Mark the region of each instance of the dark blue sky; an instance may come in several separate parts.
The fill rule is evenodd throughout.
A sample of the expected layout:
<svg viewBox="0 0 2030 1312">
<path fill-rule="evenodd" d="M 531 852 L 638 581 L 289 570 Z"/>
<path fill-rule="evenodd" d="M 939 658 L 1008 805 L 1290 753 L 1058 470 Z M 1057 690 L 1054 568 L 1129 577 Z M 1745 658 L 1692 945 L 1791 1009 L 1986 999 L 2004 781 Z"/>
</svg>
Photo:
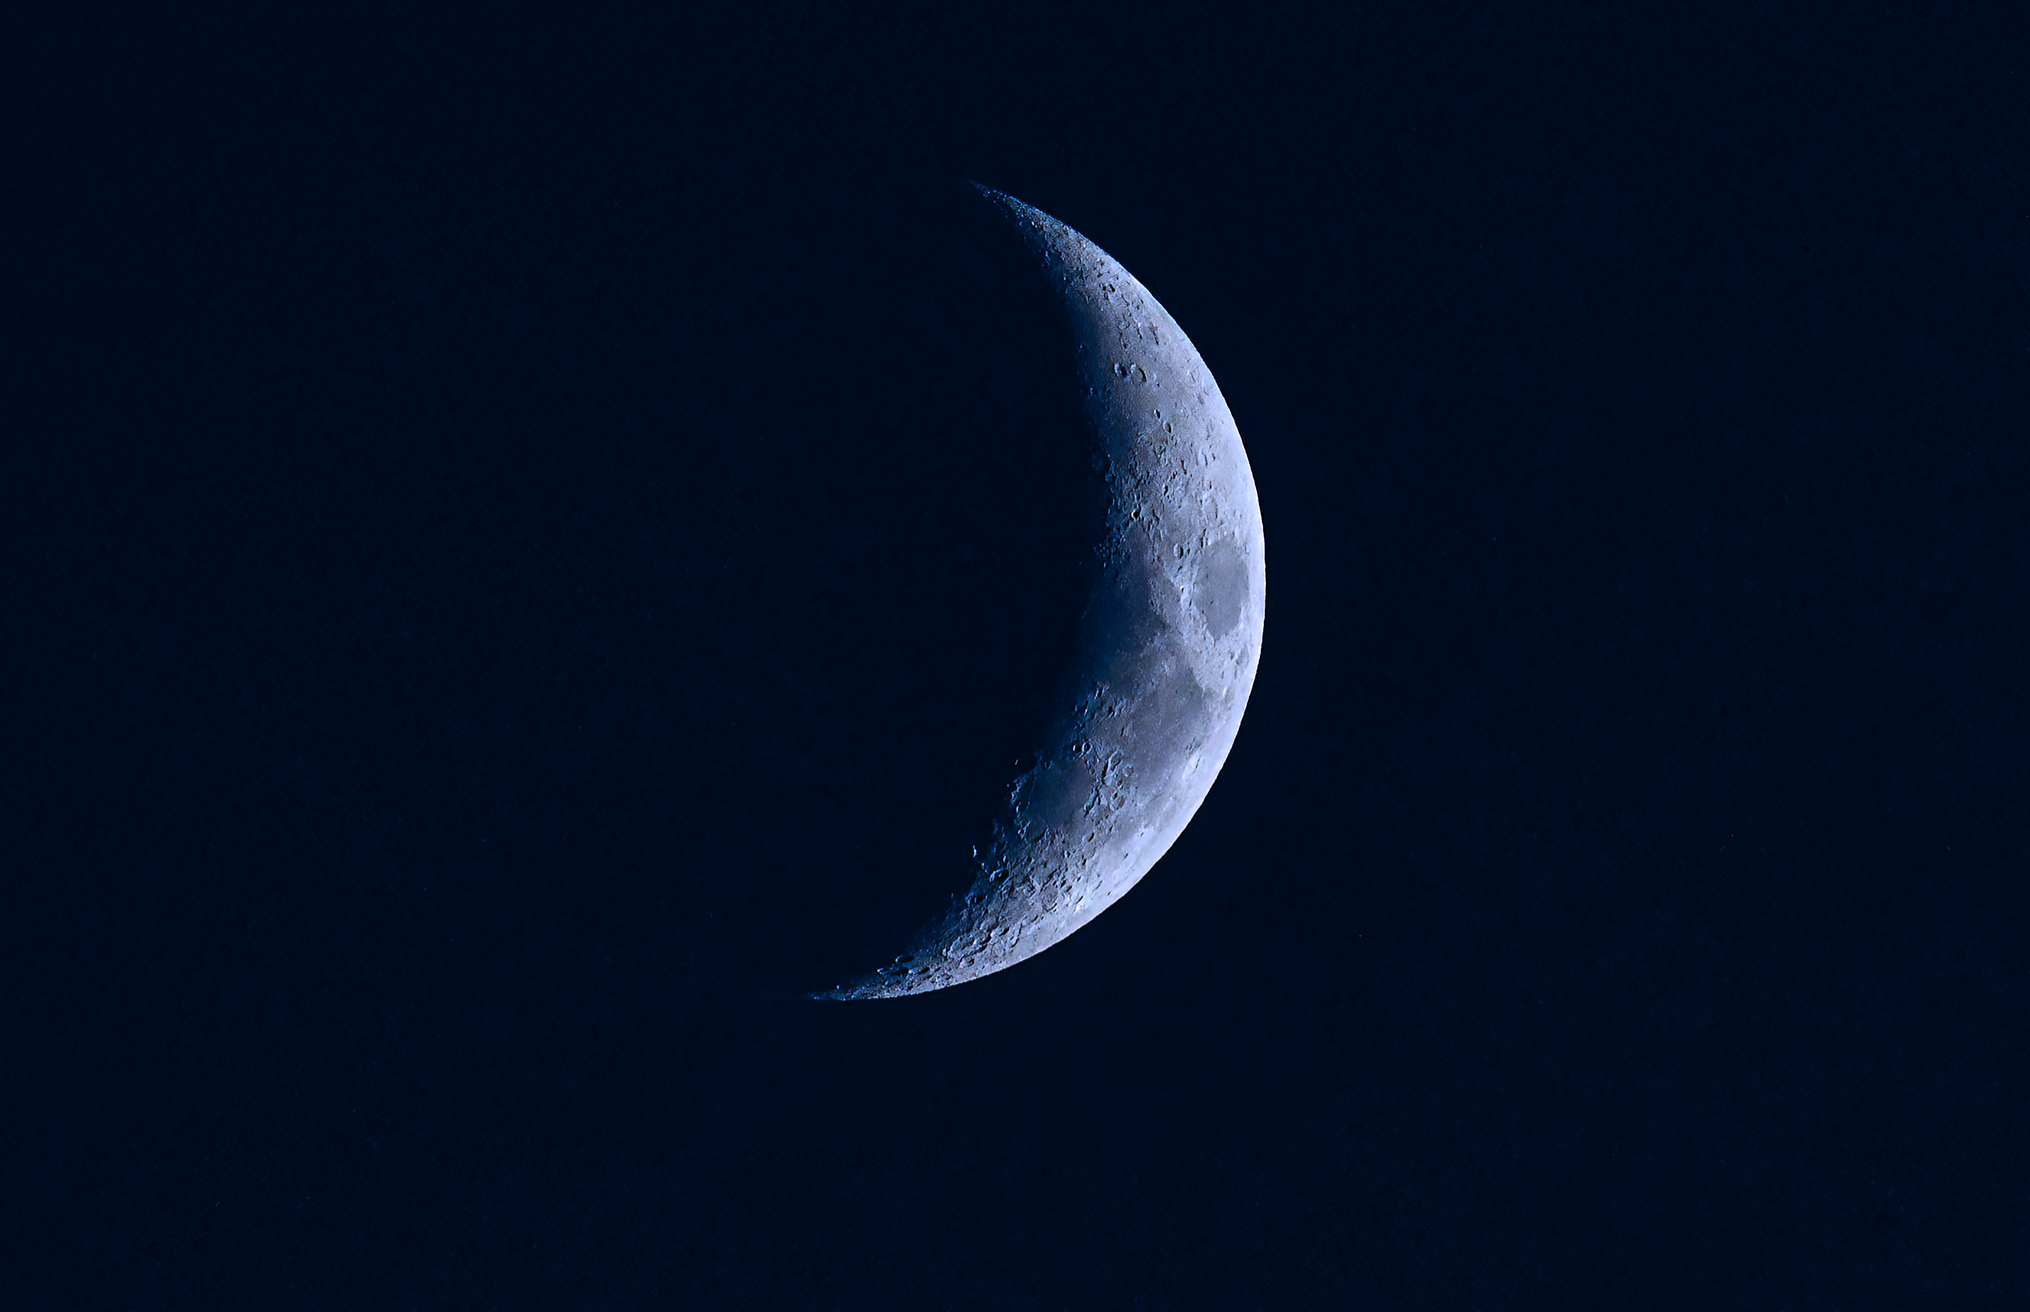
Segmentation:
<svg viewBox="0 0 2030 1312">
<path fill-rule="evenodd" d="M 2025 1137 L 2025 390 L 2030 370 L 2020 39 L 1987 7 L 1498 10 L 1425 4 L 1195 14 L 793 10 L 711 26 L 674 12 L 177 19 L 100 5 L 27 27 L 5 66 L 15 158 L 7 673 L 9 1267 L 35 1307 L 2016 1307 L 2030 1285 Z M 1268 533 L 1268 625 L 1256 694 L 1225 774 L 1174 851 L 1116 909 L 1023 967 L 917 1001 L 820 1006 L 796 995 L 872 964 L 955 888 L 1053 688 L 1079 602 L 1091 496 L 1067 347 L 1019 245 L 968 199 L 967 178 L 1007 190 L 1086 232 L 1160 297 L 1214 369 L 1250 449 Z"/>
</svg>

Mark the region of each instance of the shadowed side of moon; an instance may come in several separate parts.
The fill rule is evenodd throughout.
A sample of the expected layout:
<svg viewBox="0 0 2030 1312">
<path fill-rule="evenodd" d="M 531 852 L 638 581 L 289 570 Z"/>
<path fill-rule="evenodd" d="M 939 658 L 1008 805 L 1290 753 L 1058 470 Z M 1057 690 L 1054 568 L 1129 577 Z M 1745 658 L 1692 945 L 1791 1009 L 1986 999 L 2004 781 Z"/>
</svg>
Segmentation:
<svg viewBox="0 0 2030 1312">
<path fill-rule="evenodd" d="M 1247 458 L 1225 401 L 1195 349 L 1160 304 L 1122 267 L 1076 232 L 1030 206 L 982 188 L 1007 212 L 1064 300 L 1085 388 L 1085 410 L 1106 487 L 1106 527 L 1097 549 L 1096 585 L 1080 624 L 1079 648 L 1065 695 L 1070 704 L 1030 769 L 1014 781 L 969 890 L 894 963 L 822 996 L 849 999 L 902 996 L 947 987 L 1011 966 L 1063 939 L 1114 902 L 1166 852 L 1205 798 L 1231 747 L 1254 679 L 1262 631 L 1265 567 L 1259 507 Z"/>
</svg>

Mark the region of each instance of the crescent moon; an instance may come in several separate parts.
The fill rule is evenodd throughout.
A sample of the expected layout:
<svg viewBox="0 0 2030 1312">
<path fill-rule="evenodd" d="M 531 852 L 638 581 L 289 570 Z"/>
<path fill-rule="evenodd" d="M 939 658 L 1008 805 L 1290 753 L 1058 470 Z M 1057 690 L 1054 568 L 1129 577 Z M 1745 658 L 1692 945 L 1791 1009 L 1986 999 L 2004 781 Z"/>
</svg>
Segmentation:
<svg viewBox="0 0 2030 1312">
<path fill-rule="evenodd" d="M 1157 300 L 1121 265 L 1076 231 L 1027 204 L 982 186 L 980 192 L 1005 210 L 1061 293 L 1070 318 L 1108 505 L 1095 589 L 1081 622 L 1075 699 L 1030 769 L 1015 780 L 970 889 L 895 962 L 818 997 L 862 1000 L 918 994 L 955 985 L 1007 968 L 1059 942 L 1110 907 L 1160 859 L 1196 813 L 1230 752 L 1255 678 L 1264 623 L 1265 563 L 1262 524 L 1252 471 L 1229 408 L 1198 352 Z"/>
</svg>

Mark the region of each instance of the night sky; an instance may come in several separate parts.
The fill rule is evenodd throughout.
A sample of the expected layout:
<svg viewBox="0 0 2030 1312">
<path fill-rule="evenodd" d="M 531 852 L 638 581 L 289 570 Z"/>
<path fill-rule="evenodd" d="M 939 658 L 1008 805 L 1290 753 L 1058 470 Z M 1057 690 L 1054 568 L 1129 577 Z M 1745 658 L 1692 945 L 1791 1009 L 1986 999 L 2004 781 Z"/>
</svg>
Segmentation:
<svg viewBox="0 0 2030 1312">
<path fill-rule="evenodd" d="M 2000 6 L 1532 6 L 1389 6 L 794 9 L 376 12 L 317 20 L 284 5 L 191 18 L 98 4 L 19 24 L 7 41 L 6 687 L 2 1282 L 19 1308 L 1552 1309 L 2016 1309 L 2030 1304 L 2030 526 L 2030 135 L 2022 31 Z M 917 999 L 841 1005 L 805 996 L 886 961 L 964 884 L 1002 792 L 1047 725 L 1080 612 L 1098 510 L 1067 334 L 1047 285 L 968 180 L 1005 190 L 1083 231 L 1161 298 L 1216 374 L 1250 452 L 1267 529 L 1267 636 L 1240 739 L 1196 821 L 1137 889 L 1072 939 L 1001 975 Z"/>
</svg>

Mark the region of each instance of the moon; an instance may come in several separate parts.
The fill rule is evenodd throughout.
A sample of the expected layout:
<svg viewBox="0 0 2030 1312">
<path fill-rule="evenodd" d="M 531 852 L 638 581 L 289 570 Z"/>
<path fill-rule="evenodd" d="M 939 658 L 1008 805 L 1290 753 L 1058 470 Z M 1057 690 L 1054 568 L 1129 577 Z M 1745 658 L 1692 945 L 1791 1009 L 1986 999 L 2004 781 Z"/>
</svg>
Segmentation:
<svg viewBox="0 0 2030 1312">
<path fill-rule="evenodd" d="M 1256 675 L 1264 624 L 1265 562 L 1262 523 L 1252 471 L 1229 407 L 1195 347 L 1151 293 L 1103 250 L 1060 221 L 1001 192 L 979 188 L 1012 219 L 1068 309 L 1107 508 L 1092 597 L 1082 618 L 1069 706 L 1030 769 L 1015 779 L 969 890 L 890 964 L 817 997 L 844 999 L 891 998 L 941 989 L 1005 969 L 1041 952 L 1091 921 L 1137 883 L 1168 850 L 1200 807 L 1230 752 Z"/>
</svg>

